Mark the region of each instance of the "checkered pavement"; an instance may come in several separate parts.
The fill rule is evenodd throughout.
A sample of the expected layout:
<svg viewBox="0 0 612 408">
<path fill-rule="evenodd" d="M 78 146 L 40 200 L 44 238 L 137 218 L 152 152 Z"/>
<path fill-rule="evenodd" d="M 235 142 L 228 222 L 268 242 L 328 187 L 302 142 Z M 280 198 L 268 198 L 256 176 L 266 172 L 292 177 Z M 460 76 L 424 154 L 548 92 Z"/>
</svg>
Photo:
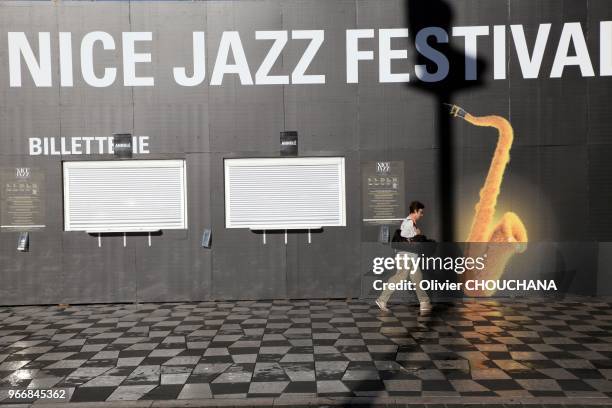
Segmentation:
<svg viewBox="0 0 612 408">
<path fill-rule="evenodd" d="M 16 402 L 7 398 L 9 390 L 64 389 L 72 402 L 99 401 L 271 397 L 286 396 L 312 397 L 399 396 L 424 397 L 612 397 L 612 303 L 591 298 L 572 300 L 469 300 L 437 304 L 430 316 L 419 316 L 417 305 L 391 304 L 391 313 L 380 312 L 371 302 L 362 300 L 316 300 L 87 305 L 62 308 L 53 306 L 0 307 L 0 402 Z"/>
</svg>

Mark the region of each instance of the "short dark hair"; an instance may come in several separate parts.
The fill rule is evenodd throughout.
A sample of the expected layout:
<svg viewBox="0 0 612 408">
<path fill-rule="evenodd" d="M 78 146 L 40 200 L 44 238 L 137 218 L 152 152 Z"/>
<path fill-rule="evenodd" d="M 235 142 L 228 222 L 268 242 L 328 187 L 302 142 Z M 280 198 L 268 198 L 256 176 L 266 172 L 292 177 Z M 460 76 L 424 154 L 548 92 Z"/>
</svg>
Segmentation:
<svg viewBox="0 0 612 408">
<path fill-rule="evenodd" d="M 418 212 L 418 210 L 423 209 L 425 208 L 424 204 L 418 201 L 412 201 L 410 204 L 409 208 L 410 214 Z"/>
</svg>

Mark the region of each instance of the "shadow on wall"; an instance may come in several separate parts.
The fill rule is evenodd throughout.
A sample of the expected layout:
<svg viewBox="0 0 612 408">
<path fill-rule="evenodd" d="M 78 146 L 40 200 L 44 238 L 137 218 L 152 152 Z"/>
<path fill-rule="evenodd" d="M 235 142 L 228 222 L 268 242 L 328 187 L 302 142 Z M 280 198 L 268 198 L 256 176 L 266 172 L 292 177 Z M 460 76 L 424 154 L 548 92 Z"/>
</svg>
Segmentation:
<svg viewBox="0 0 612 408">
<path fill-rule="evenodd" d="M 416 48 L 415 61 L 416 80 L 407 85 L 434 96 L 437 113 L 435 120 L 437 125 L 436 144 L 438 148 L 438 162 L 437 198 L 440 204 L 439 223 L 440 227 L 439 236 L 442 242 L 461 241 L 466 238 L 457 236 L 454 227 L 456 217 L 454 192 L 455 188 L 453 155 L 454 147 L 454 137 L 451 126 L 451 117 L 444 103 L 452 103 L 456 93 L 481 87 L 485 84 L 480 78 L 484 78 L 490 63 L 481 58 L 468 56 L 464 49 L 459 50 L 450 45 L 448 36 L 452 33 L 453 19 L 453 12 L 450 1 L 440 0 L 423 1 L 419 0 L 406 0 L 406 22 L 409 29 L 409 37 L 415 39 Z M 593 264 L 592 259 L 597 259 L 597 249 L 589 243 L 573 243 L 567 242 L 554 245 L 540 244 L 534 252 L 545 251 L 540 255 L 548 258 L 548 262 L 531 262 L 523 273 L 534 278 L 554 279 L 559 287 L 557 293 L 561 295 L 570 294 L 595 295 L 598 264 Z M 445 55 L 446 60 L 432 61 L 431 47 Z M 440 255 L 456 256 L 456 248 L 448 247 Z M 574 263 L 577 253 L 584 253 L 588 262 Z M 544 255 L 546 248 L 551 249 L 555 254 Z M 581 275 L 584 279 L 578 280 L 576 275 Z M 533 270 L 534 265 L 538 265 L 537 269 Z"/>
<path fill-rule="evenodd" d="M 451 242 L 456 240 L 454 228 L 454 207 L 455 199 L 454 195 L 453 160 L 453 137 L 450 124 L 451 118 L 444 103 L 452 103 L 455 92 L 479 87 L 483 85 L 480 79 L 487 68 L 487 63 L 481 59 L 468 57 L 463 50 L 457 50 L 450 45 L 448 33 L 452 32 L 453 11 L 446 0 L 407 0 L 406 5 L 406 20 L 410 38 L 414 38 L 416 43 L 415 67 L 417 80 L 407 85 L 434 96 L 438 114 L 435 119 L 437 125 L 436 146 L 438 146 L 438 165 L 437 196 L 440 203 L 440 224 L 439 239 L 444 242 Z M 423 55 L 431 47 L 445 55 L 448 61 L 433 61 Z M 471 75 L 477 71 L 479 75 Z"/>
<path fill-rule="evenodd" d="M 458 51 L 450 46 L 448 35 L 452 28 L 453 14 L 448 2 L 441 0 L 406 0 L 406 23 L 409 30 L 409 38 L 415 38 L 417 51 L 422 51 L 431 45 L 447 57 L 448 63 L 445 67 L 443 60 L 436 63 L 417 52 L 414 59 L 417 80 L 407 85 L 434 96 L 437 114 L 434 120 L 437 125 L 436 145 L 438 146 L 438 165 L 437 198 L 440 204 L 438 239 L 443 242 L 451 243 L 456 240 L 454 228 L 454 191 L 455 185 L 453 175 L 453 137 L 450 124 L 451 118 L 444 103 L 452 103 L 455 92 L 482 86 L 482 82 L 478 80 L 465 80 L 465 71 L 457 67 L 474 67 L 482 74 L 486 68 L 485 61 L 471 59 L 462 51 Z M 364 381 L 354 391 L 369 391 L 369 384 Z M 457 255 L 457 246 L 451 245 L 450 251 Z M 396 363 L 397 352 L 391 359 L 390 363 Z M 451 279 L 456 280 L 456 276 L 450 276 Z M 427 331 L 428 327 L 419 329 Z M 414 347 L 419 348 L 418 344 Z"/>
<path fill-rule="evenodd" d="M 448 243 L 448 248 L 438 251 L 438 255 L 457 255 L 461 253 L 459 244 L 452 244 L 455 240 L 464 238 L 455 236 L 454 225 L 455 218 L 454 197 L 455 181 L 453 177 L 454 164 L 453 159 L 454 140 L 450 124 L 451 118 L 444 103 L 452 103 L 455 93 L 483 86 L 482 78 L 489 65 L 483 59 L 468 57 L 464 51 L 453 48 L 449 43 L 449 34 L 452 30 L 453 13 L 448 1 L 440 0 L 406 0 L 406 23 L 409 30 L 409 38 L 415 38 L 417 52 L 415 56 L 415 80 L 406 85 L 434 96 L 437 113 L 435 120 L 437 125 L 436 144 L 438 148 L 438 163 L 437 198 L 440 203 L 440 224 L 439 240 Z M 549 258 L 551 269 L 541 270 L 542 266 L 535 262 L 527 263 L 528 258 L 524 259 L 520 274 L 533 275 L 542 274 L 558 283 L 560 296 L 569 293 L 584 293 L 593 292 L 592 284 L 575 281 L 580 268 L 568 261 L 575 250 L 555 246 Z M 408 340 L 417 342 L 412 346 L 398 346 L 396 353 L 389 353 L 389 364 L 397 364 L 397 352 L 412 347 L 416 350 L 420 349 L 419 338 L 414 339 L 410 334 L 405 334 Z M 432 318 L 437 319 L 443 318 L 454 305 L 440 304 L 434 310 Z M 429 48 L 434 48 L 447 58 L 434 61 L 424 56 Z M 352 391 L 363 392 L 372 391 L 368 382 L 364 381 Z M 435 276 L 437 271 L 424 271 L 424 278 L 441 280 L 447 276 Z M 427 321 L 419 321 L 416 331 L 432 331 Z M 369 279 L 381 278 L 385 281 L 388 276 L 376 277 L 370 275 Z M 587 251 L 597 259 L 597 252 Z M 449 274 L 449 280 L 454 281 L 453 274 Z M 367 296 L 376 295 L 370 291 Z M 587 266 L 586 271 L 594 271 Z"/>
</svg>

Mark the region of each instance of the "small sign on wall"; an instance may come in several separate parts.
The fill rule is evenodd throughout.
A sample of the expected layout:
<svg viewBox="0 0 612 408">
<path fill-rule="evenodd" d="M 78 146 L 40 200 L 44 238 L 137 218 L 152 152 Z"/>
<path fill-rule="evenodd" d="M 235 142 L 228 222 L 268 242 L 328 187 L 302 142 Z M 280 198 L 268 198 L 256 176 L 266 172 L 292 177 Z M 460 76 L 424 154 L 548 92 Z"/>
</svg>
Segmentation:
<svg viewBox="0 0 612 408">
<path fill-rule="evenodd" d="M 280 133 L 281 156 L 298 156 L 298 131 L 285 131 Z"/>
<path fill-rule="evenodd" d="M 406 216 L 405 212 L 404 173 L 404 161 L 367 161 L 362 164 L 362 211 L 364 224 L 371 225 L 392 224 L 396 223 Z"/>
<path fill-rule="evenodd" d="M 113 148 L 115 156 L 119 158 L 132 158 L 133 147 L 132 142 L 133 144 L 132 134 L 113 134 Z"/>
<path fill-rule="evenodd" d="M 0 220 L 2 230 L 15 230 L 28 231 L 45 227 L 44 218 L 44 173 L 39 169 L 28 167 L 14 167 L 0 169 L 0 181 L 1 185 L 0 196 Z"/>
</svg>

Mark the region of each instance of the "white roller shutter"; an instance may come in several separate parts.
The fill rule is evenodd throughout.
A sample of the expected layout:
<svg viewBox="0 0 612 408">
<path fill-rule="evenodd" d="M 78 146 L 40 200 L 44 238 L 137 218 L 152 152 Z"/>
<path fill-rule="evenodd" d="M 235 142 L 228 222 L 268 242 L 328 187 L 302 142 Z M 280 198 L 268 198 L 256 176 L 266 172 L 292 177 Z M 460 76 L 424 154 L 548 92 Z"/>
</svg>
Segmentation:
<svg viewBox="0 0 612 408">
<path fill-rule="evenodd" d="M 63 163 L 64 189 L 64 223 L 66 231 L 111 232 L 152 231 L 168 229 L 187 229 L 185 160 L 131 160 L 129 161 L 88 161 Z"/>
<path fill-rule="evenodd" d="M 319 158 L 264 158 L 228 159 L 224 160 L 225 174 L 225 190 L 226 228 L 249 228 L 255 230 L 293 229 L 314 229 L 326 226 L 346 226 L 345 180 L 344 157 L 321 157 Z"/>
</svg>

